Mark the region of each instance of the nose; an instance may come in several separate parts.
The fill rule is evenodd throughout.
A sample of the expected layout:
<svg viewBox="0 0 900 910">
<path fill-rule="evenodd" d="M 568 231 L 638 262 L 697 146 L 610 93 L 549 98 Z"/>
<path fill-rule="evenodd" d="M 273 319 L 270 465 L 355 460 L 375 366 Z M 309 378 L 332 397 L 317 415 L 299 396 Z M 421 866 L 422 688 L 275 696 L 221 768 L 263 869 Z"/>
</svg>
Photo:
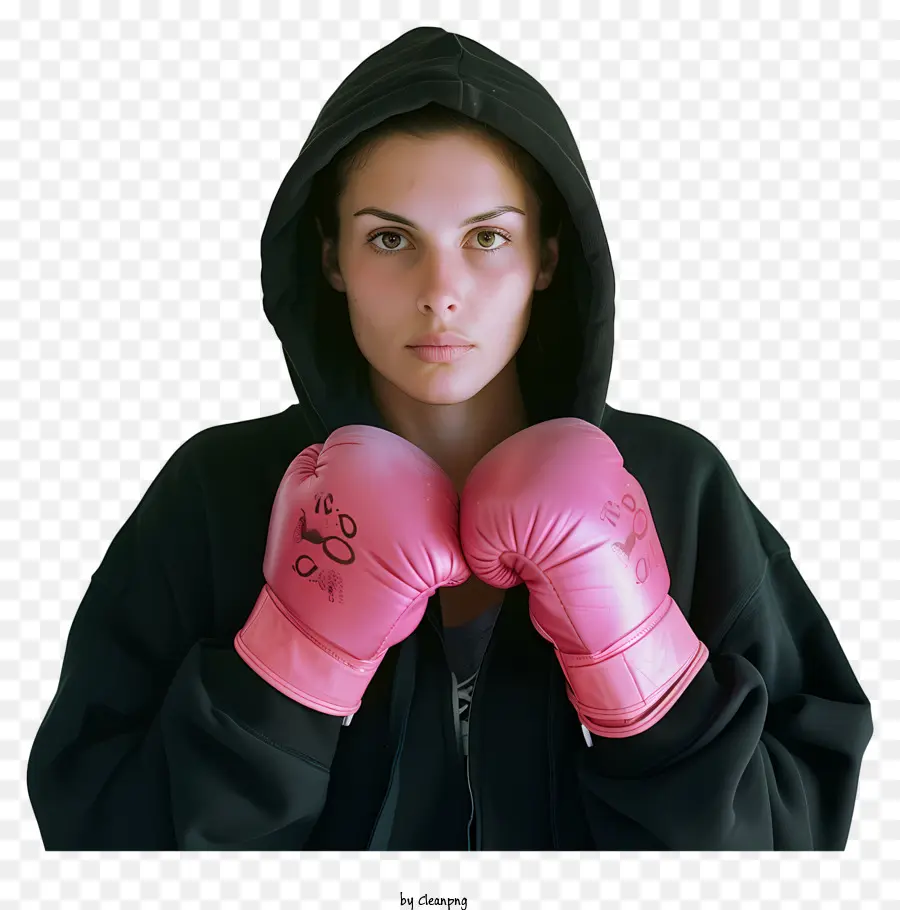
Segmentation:
<svg viewBox="0 0 900 910">
<path fill-rule="evenodd" d="M 461 251 L 455 255 L 430 254 L 425 257 L 422 267 L 422 279 L 418 302 L 420 311 L 430 311 L 437 313 L 456 310 L 463 297 L 463 284 L 465 280 L 465 267 L 461 259 L 462 255 Z"/>
</svg>

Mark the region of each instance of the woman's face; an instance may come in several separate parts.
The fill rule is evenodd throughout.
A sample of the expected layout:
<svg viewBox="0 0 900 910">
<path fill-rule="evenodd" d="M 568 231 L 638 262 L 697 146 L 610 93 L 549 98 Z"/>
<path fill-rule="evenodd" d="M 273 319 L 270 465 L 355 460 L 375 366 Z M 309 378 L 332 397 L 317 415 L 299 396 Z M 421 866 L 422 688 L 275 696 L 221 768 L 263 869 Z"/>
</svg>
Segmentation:
<svg viewBox="0 0 900 910">
<path fill-rule="evenodd" d="M 538 201 L 530 186 L 508 167 L 487 138 L 455 133 L 424 139 L 399 134 L 379 142 L 362 170 L 352 172 L 339 203 L 340 233 L 336 252 L 323 243 L 323 269 L 333 287 L 347 295 L 350 323 L 358 346 L 373 371 L 416 401 L 434 404 L 459 403 L 473 397 L 510 365 L 528 329 L 533 291 L 547 287 L 557 263 L 558 245 L 554 237 L 540 250 Z M 456 332 L 475 346 L 463 356 L 451 362 L 423 362 L 409 346 L 424 332 Z M 466 219 L 502 206 L 514 206 L 525 214 L 512 211 L 464 225 Z M 362 210 L 377 207 L 388 215 L 366 213 Z M 415 225 L 402 224 L 397 215 Z"/>
</svg>

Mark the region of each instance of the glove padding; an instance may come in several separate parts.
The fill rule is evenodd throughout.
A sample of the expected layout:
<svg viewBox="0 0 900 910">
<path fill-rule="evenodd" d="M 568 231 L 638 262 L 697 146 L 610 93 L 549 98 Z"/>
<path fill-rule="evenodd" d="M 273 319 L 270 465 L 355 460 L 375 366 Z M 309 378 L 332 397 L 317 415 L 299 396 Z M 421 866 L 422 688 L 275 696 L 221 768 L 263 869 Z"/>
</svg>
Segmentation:
<svg viewBox="0 0 900 910">
<path fill-rule="evenodd" d="M 291 699 L 324 713 L 347 716 L 358 711 L 363 693 L 389 647 L 408 637 L 422 620 L 430 596 L 438 587 L 459 585 L 470 577 L 458 537 L 459 500 L 450 478 L 430 456 L 400 436 L 373 426 L 349 425 L 334 431 L 325 442 L 306 447 L 290 464 L 278 488 L 271 514 L 263 570 L 266 582 L 248 619 L 233 641 L 237 652 L 256 673 Z"/>
<path fill-rule="evenodd" d="M 662 718 L 706 662 L 708 652 L 669 593 L 670 577 L 645 495 L 637 481 L 625 470 L 621 454 L 607 434 L 587 421 L 565 417 L 536 424 L 504 440 L 482 458 L 469 475 L 460 499 L 460 534 L 465 557 L 473 574 L 494 587 L 510 588 L 524 581 L 529 590 L 529 612 L 534 627 L 554 648 L 567 682 L 568 696 L 585 728 L 605 737 L 627 737 L 642 732 Z"/>
</svg>

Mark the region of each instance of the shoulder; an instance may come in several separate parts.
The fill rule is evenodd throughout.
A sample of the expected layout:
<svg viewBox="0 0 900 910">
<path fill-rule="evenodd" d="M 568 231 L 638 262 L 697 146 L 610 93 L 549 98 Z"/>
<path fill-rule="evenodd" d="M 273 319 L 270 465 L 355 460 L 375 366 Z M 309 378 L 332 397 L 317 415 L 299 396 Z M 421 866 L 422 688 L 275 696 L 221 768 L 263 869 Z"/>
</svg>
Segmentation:
<svg viewBox="0 0 900 910">
<path fill-rule="evenodd" d="M 298 412 L 299 406 L 292 406 L 277 414 L 205 427 L 189 436 L 172 451 L 148 487 L 141 506 L 142 513 L 160 512 L 160 522 L 209 523 L 221 515 L 223 502 L 231 503 L 233 510 L 242 514 L 268 513 L 275 493 L 291 461 L 312 442 L 309 429 Z"/>
<path fill-rule="evenodd" d="M 730 469 L 724 456 L 714 442 L 694 428 L 661 416 L 627 411 L 613 408 L 607 403 L 600 426 L 616 444 L 623 457 L 626 469 L 637 476 L 646 471 L 664 471 L 669 474 L 675 473 L 692 475 L 713 473 L 724 469 L 728 473 Z"/>
<path fill-rule="evenodd" d="M 274 474 L 280 480 L 293 458 L 316 440 L 312 439 L 297 405 L 292 405 L 279 413 L 207 427 L 195 433 L 179 446 L 171 459 L 186 466 L 198 476 L 204 478 L 219 478 L 231 481 L 242 478 L 246 480 L 255 475 Z"/>
<path fill-rule="evenodd" d="M 302 443 L 303 448 L 313 440 L 305 438 L 310 435 L 307 426 L 300 415 L 298 405 L 292 405 L 278 413 L 206 427 L 195 433 L 183 445 L 189 448 L 194 455 L 219 449 L 224 444 L 228 451 L 248 449 L 262 442 L 274 445 L 285 445 L 292 446 Z"/>
<path fill-rule="evenodd" d="M 716 445 L 702 433 L 666 418 L 613 410 L 601 422 L 601 428 L 609 434 L 621 452 L 625 469 L 637 479 L 647 499 L 670 573 L 672 598 L 684 609 L 698 635 L 706 642 L 712 642 L 761 584 L 770 560 L 777 554 L 789 551 L 785 540 L 746 494 L 730 465 Z"/>
<path fill-rule="evenodd" d="M 747 494 L 731 465 L 715 443 L 697 430 L 666 418 L 611 409 L 608 405 L 600 426 L 618 446 L 626 470 L 640 483 L 654 512 L 673 534 L 691 533 L 708 545 L 730 539 L 739 547 L 757 547 L 760 559 L 789 549 L 783 537 Z"/>
</svg>

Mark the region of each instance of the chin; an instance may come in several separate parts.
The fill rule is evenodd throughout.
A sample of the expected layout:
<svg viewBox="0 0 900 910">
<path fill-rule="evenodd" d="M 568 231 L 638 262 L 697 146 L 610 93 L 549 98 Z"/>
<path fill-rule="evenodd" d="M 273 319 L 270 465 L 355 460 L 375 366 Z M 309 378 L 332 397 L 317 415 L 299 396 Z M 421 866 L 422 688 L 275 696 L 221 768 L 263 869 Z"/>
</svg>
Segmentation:
<svg viewBox="0 0 900 910">
<path fill-rule="evenodd" d="M 426 390 L 411 388 L 406 392 L 410 397 L 424 404 L 437 405 L 448 405 L 459 404 L 474 398 L 483 387 L 479 386 L 470 392 L 459 390 Z"/>
<path fill-rule="evenodd" d="M 412 399 L 424 404 L 439 405 L 449 405 L 463 403 L 477 396 L 487 385 L 483 378 L 459 374 L 454 376 L 408 377 L 399 378 L 393 384 Z"/>
</svg>

